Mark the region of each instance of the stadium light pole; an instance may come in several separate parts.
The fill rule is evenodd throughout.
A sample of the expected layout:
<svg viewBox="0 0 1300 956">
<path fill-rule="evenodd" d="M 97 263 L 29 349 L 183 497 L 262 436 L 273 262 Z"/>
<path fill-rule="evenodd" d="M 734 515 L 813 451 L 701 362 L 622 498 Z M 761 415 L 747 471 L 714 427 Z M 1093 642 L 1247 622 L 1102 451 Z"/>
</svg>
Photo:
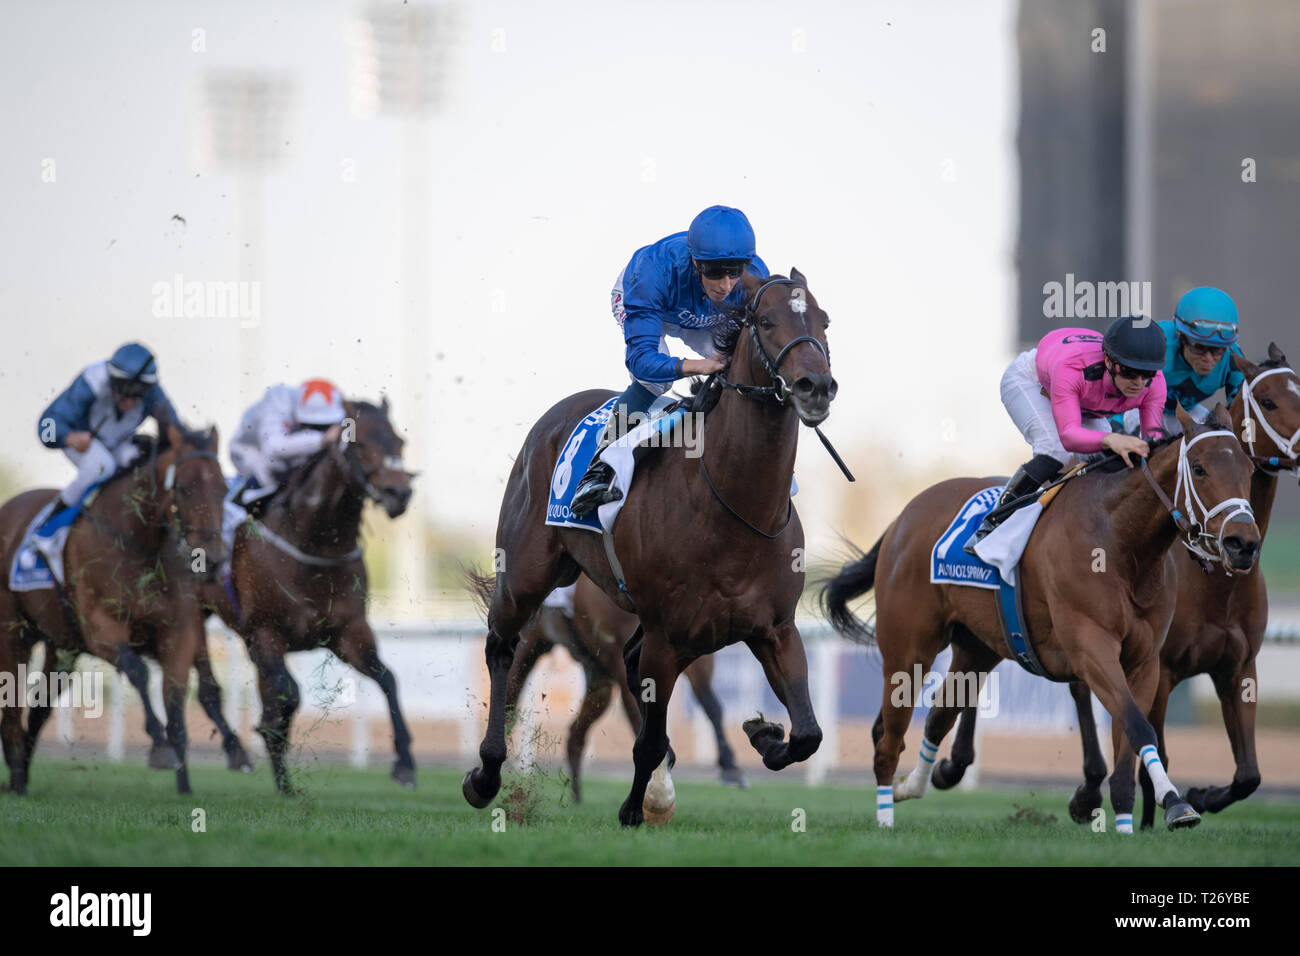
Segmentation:
<svg viewBox="0 0 1300 956">
<path fill-rule="evenodd" d="M 412 3 L 397 5 L 370 3 L 357 14 L 348 30 L 352 64 L 351 109 L 360 118 L 397 118 L 401 124 L 399 219 L 401 226 L 401 332 L 395 417 L 411 431 L 406 451 L 414 471 L 437 467 L 437 433 L 430 410 L 434 368 L 430 348 L 432 262 L 429 249 L 431 118 L 442 106 L 444 72 L 455 29 L 455 11 L 452 7 Z M 391 582 L 398 588 L 405 578 L 413 608 L 420 617 L 426 610 L 423 597 L 433 585 L 424 540 L 429 512 L 427 482 L 417 484 L 406 519 L 393 527 L 396 544 Z"/>
</svg>

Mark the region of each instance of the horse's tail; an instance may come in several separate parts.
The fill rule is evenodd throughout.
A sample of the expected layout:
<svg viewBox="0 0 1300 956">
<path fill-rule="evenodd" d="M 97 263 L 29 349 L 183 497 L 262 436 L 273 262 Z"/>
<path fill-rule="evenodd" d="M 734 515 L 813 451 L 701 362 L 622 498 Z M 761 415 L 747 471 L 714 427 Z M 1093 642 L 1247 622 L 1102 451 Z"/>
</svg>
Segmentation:
<svg viewBox="0 0 1300 956">
<path fill-rule="evenodd" d="M 462 581 L 470 593 L 481 616 L 486 620 L 496 587 L 495 575 L 483 574 L 471 567 L 462 567 Z"/>
<path fill-rule="evenodd" d="M 846 638 L 857 641 L 869 641 L 872 637 L 870 629 L 849 610 L 847 603 L 873 589 L 878 556 L 883 539 L 883 534 L 868 552 L 855 560 L 848 563 L 824 585 L 820 595 L 820 601 L 823 611 L 835 629 Z"/>
</svg>

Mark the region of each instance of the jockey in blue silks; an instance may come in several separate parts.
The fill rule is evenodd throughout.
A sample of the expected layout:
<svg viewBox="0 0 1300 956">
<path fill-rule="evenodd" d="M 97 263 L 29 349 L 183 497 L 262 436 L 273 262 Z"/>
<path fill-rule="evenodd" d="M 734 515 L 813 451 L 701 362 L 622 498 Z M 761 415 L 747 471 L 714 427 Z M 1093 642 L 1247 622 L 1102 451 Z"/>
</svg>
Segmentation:
<svg viewBox="0 0 1300 956">
<path fill-rule="evenodd" d="M 180 422 L 171 403 L 159 384 L 157 363 L 149 349 L 135 342 L 121 346 L 109 360 L 89 364 L 63 393 L 48 406 L 38 422 L 38 437 L 47 448 L 61 448 L 77 470 L 76 477 L 62 492 L 51 516 L 78 502 L 91 486 L 132 463 L 138 452 L 131 439 L 146 417 L 153 417 L 162 429 L 170 422 Z"/>
<path fill-rule="evenodd" d="M 1196 287 L 1183 295 L 1176 306 L 1173 319 L 1157 322 L 1167 341 L 1167 355 L 1163 372 L 1168 390 L 1163 421 L 1166 434 L 1177 434 L 1182 432 L 1175 413 L 1179 404 L 1197 421 L 1204 421 L 1210 412 L 1204 403 L 1222 388 L 1226 405 L 1232 402 L 1243 384 L 1244 376 L 1232 365 L 1231 354 L 1243 355 L 1238 344 L 1238 312 L 1234 302 L 1225 292 L 1213 287 Z M 1136 424 L 1135 417 L 1130 412 L 1123 420 L 1124 430 L 1131 431 Z"/>
<path fill-rule="evenodd" d="M 714 373 L 726 367 L 713 345 L 713 331 L 726 321 L 727 310 L 743 306 L 742 275 L 747 272 L 765 280 L 770 273 L 756 253 L 754 232 L 744 213 L 731 207 L 711 206 L 695 217 L 687 232 L 676 233 L 637 250 L 617 278 L 611 293 L 611 307 L 626 344 L 625 363 L 633 381 L 619 397 L 594 459 L 575 490 L 571 511 L 579 517 L 622 495 L 613 485 L 614 470 L 600 458 L 600 451 L 618 437 L 614 422 L 647 415 L 652 403 L 683 376 Z M 668 353 L 665 340 L 671 335 L 705 358 L 680 360 Z"/>
</svg>

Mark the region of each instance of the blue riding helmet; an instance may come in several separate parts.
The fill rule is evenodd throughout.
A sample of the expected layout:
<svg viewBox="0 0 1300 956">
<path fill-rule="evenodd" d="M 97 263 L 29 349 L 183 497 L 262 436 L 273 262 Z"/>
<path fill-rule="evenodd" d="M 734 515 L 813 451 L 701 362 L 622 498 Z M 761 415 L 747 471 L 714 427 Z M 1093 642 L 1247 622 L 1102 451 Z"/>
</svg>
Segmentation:
<svg viewBox="0 0 1300 956">
<path fill-rule="evenodd" d="M 743 212 L 734 208 L 717 205 L 707 208 L 694 218 L 687 233 L 687 250 L 692 259 L 699 261 L 738 260 L 750 260 L 756 256 L 756 243 L 753 229 Z"/>
<path fill-rule="evenodd" d="M 140 383 L 146 385 L 156 384 L 158 380 L 156 359 L 146 347 L 137 343 L 129 343 L 120 347 L 113 355 L 107 365 L 110 378 L 115 381 Z"/>
<path fill-rule="evenodd" d="M 1211 287 L 1198 287 L 1192 289 L 1182 296 L 1175 309 L 1174 320 L 1176 330 L 1194 343 L 1212 347 L 1225 347 L 1236 343 L 1238 335 L 1238 311 L 1231 297 L 1219 289 Z"/>
</svg>

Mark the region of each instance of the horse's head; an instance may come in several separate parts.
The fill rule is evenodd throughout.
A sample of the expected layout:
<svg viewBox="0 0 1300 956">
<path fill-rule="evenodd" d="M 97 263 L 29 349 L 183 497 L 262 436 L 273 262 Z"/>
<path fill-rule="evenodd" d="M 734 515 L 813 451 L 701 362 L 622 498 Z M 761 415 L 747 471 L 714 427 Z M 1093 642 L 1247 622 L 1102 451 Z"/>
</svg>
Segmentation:
<svg viewBox="0 0 1300 956">
<path fill-rule="evenodd" d="M 217 570 L 225 557 L 222 539 L 222 508 L 226 487 L 218 459 L 218 433 L 215 426 L 206 432 L 185 430 L 170 422 L 164 430 L 153 465 L 153 479 L 164 518 L 183 549 L 193 556 L 197 550 L 202 554 L 202 573 L 208 582 L 215 580 Z"/>
<path fill-rule="evenodd" d="M 1212 558 L 1222 559 L 1227 570 L 1248 571 L 1254 566 L 1262 539 L 1249 502 L 1251 477 L 1255 466 L 1232 430 L 1232 420 L 1222 403 L 1216 405 L 1205 424 L 1199 424 L 1179 406 L 1175 409 L 1184 434 L 1179 446 L 1178 474 L 1173 502 L 1193 524 L 1196 543 Z"/>
<path fill-rule="evenodd" d="M 736 382 L 771 387 L 778 402 L 791 401 L 802 422 L 815 427 L 827 418 L 830 404 L 839 388 L 832 376 L 826 334 L 829 318 L 808 289 L 805 277 L 793 267 L 790 278 L 775 275 L 765 281 L 747 273 L 744 278 L 747 303 L 738 321 L 740 325 L 729 376 Z"/>
<path fill-rule="evenodd" d="M 345 406 L 348 417 L 356 426 L 344 449 L 353 471 L 354 479 L 360 483 L 366 495 L 384 507 L 389 517 L 396 518 L 406 510 L 412 494 L 411 482 L 415 474 L 405 470 L 402 458 L 404 440 L 398 436 L 389 420 L 389 406 L 385 396 L 378 406 L 362 401 L 347 402 Z"/>
<path fill-rule="evenodd" d="M 1243 443 L 1262 467 L 1294 468 L 1300 451 L 1300 390 L 1300 377 L 1289 367 L 1285 356 L 1275 343 L 1269 343 L 1269 359 L 1257 365 L 1235 354 L 1231 358 L 1235 368 L 1246 377 L 1242 389 L 1232 408 L 1235 427 Z M 1275 463 L 1260 459 L 1279 459 Z"/>
</svg>

